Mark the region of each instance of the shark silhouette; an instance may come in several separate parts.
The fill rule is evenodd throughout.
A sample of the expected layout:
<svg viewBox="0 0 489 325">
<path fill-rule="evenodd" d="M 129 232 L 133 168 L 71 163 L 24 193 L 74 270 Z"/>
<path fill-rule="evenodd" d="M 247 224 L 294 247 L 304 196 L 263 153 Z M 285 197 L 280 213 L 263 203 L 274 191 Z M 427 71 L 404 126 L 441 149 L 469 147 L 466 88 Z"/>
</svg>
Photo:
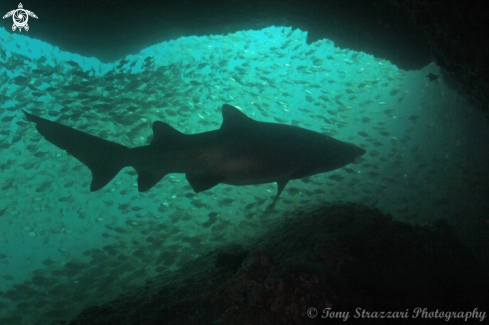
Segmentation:
<svg viewBox="0 0 489 325">
<path fill-rule="evenodd" d="M 168 173 L 185 173 L 189 183 L 196 193 L 207 190 L 221 183 L 232 185 L 247 185 L 277 182 L 278 190 L 271 206 L 276 202 L 289 180 L 301 178 L 334 170 L 349 164 L 367 152 L 363 149 L 317 132 L 290 125 L 255 121 L 233 106 L 224 103 L 222 107 L 223 122 L 220 129 L 196 134 L 183 134 L 164 122 L 159 121 L 153 122 L 154 137 L 149 145 L 131 148 L 85 133 L 64 125 L 41 118 L 23 111 L 29 121 L 34 122 L 39 133 L 56 146 L 66 151 L 88 167 L 92 173 L 91 191 L 97 191 L 109 183 L 123 167 L 133 166 L 138 175 L 138 190 L 143 192 L 152 188 Z"/>
</svg>

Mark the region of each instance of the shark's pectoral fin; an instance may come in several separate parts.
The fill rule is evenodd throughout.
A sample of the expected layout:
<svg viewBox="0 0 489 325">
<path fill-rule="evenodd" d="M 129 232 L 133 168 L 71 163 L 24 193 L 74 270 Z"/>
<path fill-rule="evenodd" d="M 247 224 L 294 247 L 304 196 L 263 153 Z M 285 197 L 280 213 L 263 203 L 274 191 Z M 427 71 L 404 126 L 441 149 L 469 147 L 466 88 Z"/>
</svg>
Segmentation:
<svg viewBox="0 0 489 325">
<path fill-rule="evenodd" d="M 282 191 L 283 191 L 289 180 L 290 179 L 287 179 L 278 181 L 277 182 L 278 189 L 277 194 L 272 204 L 276 204 L 275 203 L 278 199 Z"/>
<path fill-rule="evenodd" d="M 198 193 L 209 189 L 221 183 L 224 179 L 220 177 L 207 173 L 203 172 L 187 172 L 186 175 L 187 180 L 192 187 L 195 192 Z"/>
<path fill-rule="evenodd" d="M 283 191 L 289 180 L 290 179 L 283 179 L 285 180 L 281 180 L 277 181 L 278 190 L 276 195 L 272 203 L 268 206 L 267 206 L 266 210 L 269 210 L 273 208 L 277 201 L 282 191 Z"/>
</svg>

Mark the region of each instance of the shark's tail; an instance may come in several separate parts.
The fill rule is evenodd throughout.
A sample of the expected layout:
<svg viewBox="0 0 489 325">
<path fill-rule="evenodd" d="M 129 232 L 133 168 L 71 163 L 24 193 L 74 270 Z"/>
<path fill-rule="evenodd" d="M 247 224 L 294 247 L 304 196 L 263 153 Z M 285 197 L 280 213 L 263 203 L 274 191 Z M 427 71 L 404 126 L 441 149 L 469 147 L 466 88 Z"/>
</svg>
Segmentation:
<svg viewBox="0 0 489 325">
<path fill-rule="evenodd" d="M 102 188 L 110 182 L 118 173 L 124 167 L 129 166 L 131 149 L 119 144 L 99 138 L 58 123 L 41 118 L 23 111 L 26 116 L 27 120 L 34 122 L 39 133 L 56 146 L 67 151 L 71 155 L 87 166 L 92 171 L 92 179 L 90 191 L 96 191 Z"/>
</svg>

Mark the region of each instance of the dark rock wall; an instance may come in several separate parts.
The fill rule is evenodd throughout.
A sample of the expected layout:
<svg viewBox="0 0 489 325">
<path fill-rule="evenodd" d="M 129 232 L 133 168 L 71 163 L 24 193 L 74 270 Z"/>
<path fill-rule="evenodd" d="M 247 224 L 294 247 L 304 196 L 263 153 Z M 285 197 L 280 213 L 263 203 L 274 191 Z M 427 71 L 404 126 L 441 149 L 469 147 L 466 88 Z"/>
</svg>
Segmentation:
<svg viewBox="0 0 489 325">
<path fill-rule="evenodd" d="M 367 320 L 352 318 L 357 308 L 368 311 L 407 311 L 410 320 L 418 306 L 431 311 L 472 311 L 476 307 L 487 306 L 488 277 L 485 270 L 469 251 L 459 243 L 446 221 L 440 219 L 424 227 L 395 221 L 391 216 L 358 204 L 332 204 L 284 215 L 280 222 L 275 222 L 271 228 L 255 238 L 245 247 L 234 245 L 219 248 L 190 262 L 173 274 L 163 274 L 139 289 L 102 306 L 88 308 L 73 320 L 69 325 L 158 324 L 322 324 L 326 321 L 320 317 L 324 308 L 350 313 L 349 322 L 365 324 Z M 399 324 L 399 319 L 369 319 L 376 324 Z M 418 317 L 415 322 L 421 324 L 433 324 L 433 319 Z M 318 317 L 307 317 L 311 307 L 318 309 Z M 344 320 L 327 318 L 328 324 L 344 324 Z"/>
<path fill-rule="evenodd" d="M 135 1 L 92 0 L 80 1 L 39 0 L 34 3 L 25 4 L 26 8 L 36 13 L 40 18 L 32 24 L 29 36 L 44 40 L 65 50 L 88 56 L 94 56 L 105 62 L 114 61 L 128 54 L 138 53 L 141 49 L 154 43 L 190 35 L 227 34 L 244 29 L 259 29 L 272 25 L 292 26 L 309 32 L 309 42 L 328 37 L 339 46 L 364 51 L 391 61 L 403 69 L 419 69 L 433 60 L 445 70 L 445 76 L 455 88 L 473 101 L 478 106 L 486 110 L 489 91 L 489 55 L 488 29 L 489 13 L 483 1 L 469 0 L 465 1 L 387 0 L 336 0 L 332 1 L 296 0 L 251 0 L 247 1 L 231 0 Z M 11 22 L 5 19 L 2 25 L 10 31 Z M 0 5 L 7 10 L 12 3 Z"/>
</svg>

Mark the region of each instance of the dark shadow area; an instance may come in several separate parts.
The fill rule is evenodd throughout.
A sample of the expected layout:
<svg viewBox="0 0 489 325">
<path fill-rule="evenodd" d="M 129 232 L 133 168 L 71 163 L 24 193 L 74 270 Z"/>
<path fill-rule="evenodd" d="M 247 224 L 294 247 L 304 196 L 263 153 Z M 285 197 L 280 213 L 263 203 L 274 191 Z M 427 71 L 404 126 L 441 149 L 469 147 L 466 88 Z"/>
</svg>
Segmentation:
<svg viewBox="0 0 489 325">
<path fill-rule="evenodd" d="M 326 320 L 321 318 L 324 307 L 336 312 L 350 312 L 348 321 L 365 324 L 412 323 L 416 308 L 424 308 L 428 311 L 474 311 L 488 305 L 488 274 L 466 248 L 461 245 L 446 222 L 442 219 L 423 227 L 399 222 L 375 209 L 356 204 L 339 203 L 305 211 L 298 211 L 258 237 L 246 247 L 233 245 L 217 249 L 189 263 L 173 274 L 156 278 L 138 291 L 129 293 L 106 305 L 88 308 L 69 324 L 246 324 L 323 324 Z M 370 312 L 379 311 L 404 312 L 407 318 L 354 318 L 357 310 Z M 420 315 L 414 320 L 420 324 L 446 323 L 444 318 L 427 318 Z M 313 320 L 307 316 L 309 307 L 315 307 L 320 314 Z M 344 323 L 343 319 L 328 317 L 328 324 Z M 479 321 L 475 315 L 473 321 Z"/>
</svg>

